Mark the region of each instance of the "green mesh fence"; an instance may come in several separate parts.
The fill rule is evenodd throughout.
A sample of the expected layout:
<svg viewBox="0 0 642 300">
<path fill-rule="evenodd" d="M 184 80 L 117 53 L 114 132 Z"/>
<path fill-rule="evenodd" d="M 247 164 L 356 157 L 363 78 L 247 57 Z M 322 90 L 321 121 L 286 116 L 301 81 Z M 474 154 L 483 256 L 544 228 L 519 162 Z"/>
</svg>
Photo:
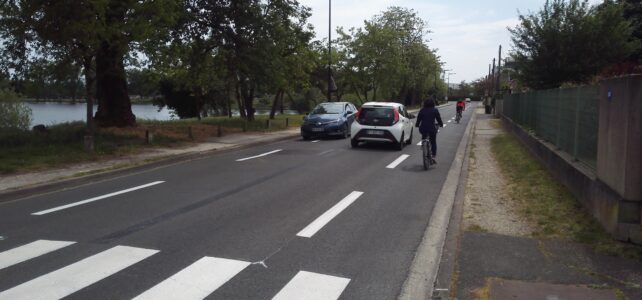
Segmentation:
<svg viewBox="0 0 642 300">
<path fill-rule="evenodd" d="M 546 90 L 528 93 L 508 95 L 504 98 L 503 107 L 503 114 L 544 140 L 553 144 L 559 149 L 571 155 L 576 159 L 585 163 L 594 169 L 596 165 L 598 125 L 598 96 L 599 88 L 595 86 L 583 86 L 577 88 Z"/>
</svg>

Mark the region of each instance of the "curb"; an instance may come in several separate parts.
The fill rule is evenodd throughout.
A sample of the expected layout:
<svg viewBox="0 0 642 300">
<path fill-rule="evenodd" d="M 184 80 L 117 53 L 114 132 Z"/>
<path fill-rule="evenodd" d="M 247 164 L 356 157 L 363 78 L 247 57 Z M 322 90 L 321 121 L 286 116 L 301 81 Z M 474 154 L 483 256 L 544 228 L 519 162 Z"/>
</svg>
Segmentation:
<svg viewBox="0 0 642 300">
<path fill-rule="evenodd" d="M 463 137 L 458 146 L 455 158 L 450 168 L 445 182 L 439 195 L 423 237 L 412 263 L 406 280 L 403 285 L 401 292 L 398 298 L 400 300 L 431 299 L 433 294 L 447 234 L 452 216 L 453 205 L 459 188 L 459 180 L 463 169 L 465 154 L 470 145 L 470 135 L 473 124 L 476 122 L 476 114 L 473 114 L 467 126 Z"/>
<path fill-rule="evenodd" d="M 150 161 L 141 160 L 136 166 L 125 166 L 121 168 L 107 170 L 92 174 L 84 175 L 77 177 L 68 177 L 40 183 L 13 188 L 0 192 L 0 203 L 16 201 L 32 197 L 95 183 L 140 173 L 146 172 L 184 162 L 207 158 L 213 155 L 221 153 L 279 142 L 294 139 L 300 136 L 298 133 L 272 139 L 227 147 L 220 149 L 213 149 L 199 152 L 195 151 L 172 155 L 159 157 Z"/>
<path fill-rule="evenodd" d="M 468 178 L 468 172 L 473 140 L 475 134 L 477 115 L 474 111 L 474 115 L 470 122 L 474 122 L 468 137 L 468 142 L 464 156 L 464 160 L 457 190 L 450 219 L 437 275 L 434 285 L 434 289 L 432 295 L 432 299 L 449 299 L 456 295 L 449 289 L 453 288 L 452 283 L 453 274 L 456 274 L 456 269 L 458 262 L 461 236 L 462 232 L 461 228 L 466 190 Z"/>
</svg>

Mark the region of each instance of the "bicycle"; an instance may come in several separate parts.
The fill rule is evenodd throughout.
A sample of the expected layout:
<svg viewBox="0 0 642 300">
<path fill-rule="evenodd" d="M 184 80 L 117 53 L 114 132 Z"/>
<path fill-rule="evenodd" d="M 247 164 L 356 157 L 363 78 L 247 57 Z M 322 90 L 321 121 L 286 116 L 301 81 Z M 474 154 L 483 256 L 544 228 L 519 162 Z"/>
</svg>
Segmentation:
<svg viewBox="0 0 642 300">
<path fill-rule="evenodd" d="M 459 124 L 462 117 L 462 112 L 460 111 L 459 110 L 456 114 L 456 119 L 455 119 L 458 124 Z"/>
<path fill-rule="evenodd" d="M 422 154 L 423 160 L 423 164 L 424 170 L 428 170 L 433 163 L 432 155 L 431 150 L 430 141 L 429 137 L 426 137 L 426 139 L 422 139 L 421 148 L 422 146 L 422 150 L 423 156 Z"/>
</svg>

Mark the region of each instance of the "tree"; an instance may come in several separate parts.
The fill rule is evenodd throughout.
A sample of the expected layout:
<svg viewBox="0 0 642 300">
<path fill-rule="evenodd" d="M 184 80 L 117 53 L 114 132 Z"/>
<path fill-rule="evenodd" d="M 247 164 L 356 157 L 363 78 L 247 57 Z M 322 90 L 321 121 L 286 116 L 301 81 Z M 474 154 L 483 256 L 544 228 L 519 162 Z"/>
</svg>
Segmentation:
<svg viewBox="0 0 642 300">
<path fill-rule="evenodd" d="M 512 38 L 514 51 L 513 56 L 518 73 L 517 77 L 526 85 L 536 89 L 555 88 L 566 82 L 582 83 L 589 80 L 610 64 L 623 61 L 640 47 L 640 42 L 632 38 L 632 26 L 622 16 L 622 7 L 618 5 L 606 5 L 598 9 L 578 0 L 548 0 L 539 12 L 528 15 L 519 15 L 520 24 L 513 28 L 509 28 Z"/>
<path fill-rule="evenodd" d="M 174 38 L 170 46 L 161 54 L 169 64 L 162 71 L 175 80 L 180 80 L 182 87 L 190 91 L 196 98 L 197 112 L 202 109 L 206 95 L 218 94 L 229 100 L 229 95 L 235 96 L 241 116 L 250 120 L 254 118 L 254 98 L 258 93 L 263 92 L 275 94 L 275 101 L 281 100 L 285 93 L 304 83 L 310 65 L 309 42 L 313 34 L 307 23 L 309 9 L 301 6 L 297 1 L 285 0 L 262 1 L 258 0 L 230 1 L 208 1 L 203 0 L 184 2 L 180 19 L 172 34 Z"/>
<path fill-rule="evenodd" d="M 359 99 L 378 101 L 381 96 L 384 100 L 401 102 L 409 105 L 418 103 L 429 94 L 436 92 L 438 83 L 442 83 L 438 75 L 441 71 L 439 60 L 434 50 L 430 49 L 424 40 L 427 30 L 424 21 L 418 17 L 415 11 L 397 7 L 392 7 L 387 10 L 365 22 L 363 28 L 351 29 L 348 33 L 339 28 L 338 44 L 341 48 L 337 53 L 342 53 L 346 60 L 345 64 L 341 66 L 338 88 L 347 87 L 352 89 Z"/>
<path fill-rule="evenodd" d="M 135 117 L 132 113 L 127 88 L 124 64 L 125 57 L 132 51 L 141 49 L 150 41 L 157 43 L 163 40 L 166 33 L 166 25 L 171 23 L 176 0 L 143 1 L 127 0 L 94 0 L 82 1 L 60 0 L 41 0 L 27 1 L 13 0 L 0 3 L 0 37 L 3 41 L 3 56 L 9 59 L 8 67 L 19 73 L 33 61 L 37 59 L 46 59 L 62 65 L 73 65 L 82 66 L 85 78 L 86 94 L 89 104 L 93 103 L 93 89 L 95 81 L 99 103 L 95 119 L 103 126 L 126 126 L 135 124 Z"/>
</svg>

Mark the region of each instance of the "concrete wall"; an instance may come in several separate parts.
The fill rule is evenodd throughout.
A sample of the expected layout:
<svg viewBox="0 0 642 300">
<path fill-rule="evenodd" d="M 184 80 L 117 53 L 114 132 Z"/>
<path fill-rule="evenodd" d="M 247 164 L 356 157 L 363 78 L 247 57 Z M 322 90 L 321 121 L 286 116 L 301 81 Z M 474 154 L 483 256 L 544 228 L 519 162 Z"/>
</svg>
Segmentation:
<svg viewBox="0 0 642 300">
<path fill-rule="evenodd" d="M 600 85 L 599 122 L 597 170 L 597 177 L 620 194 L 625 199 L 629 201 L 642 201 L 642 75 L 617 78 L 603 81 Z"/>
<path fill-rule="evenodd" d="M 555 146 L 531 134 L 507 117 L 503 116 L 507 128 L 516 135 L 529 150 L 544 163 L 556 179 L 563 183 L 593 216 L 617 239 L 642 244 L 642 75 L 638 75 L 606 80 L 600 83 L 599 121 L 597 171 L 589 168 Z"/>
</svg>

